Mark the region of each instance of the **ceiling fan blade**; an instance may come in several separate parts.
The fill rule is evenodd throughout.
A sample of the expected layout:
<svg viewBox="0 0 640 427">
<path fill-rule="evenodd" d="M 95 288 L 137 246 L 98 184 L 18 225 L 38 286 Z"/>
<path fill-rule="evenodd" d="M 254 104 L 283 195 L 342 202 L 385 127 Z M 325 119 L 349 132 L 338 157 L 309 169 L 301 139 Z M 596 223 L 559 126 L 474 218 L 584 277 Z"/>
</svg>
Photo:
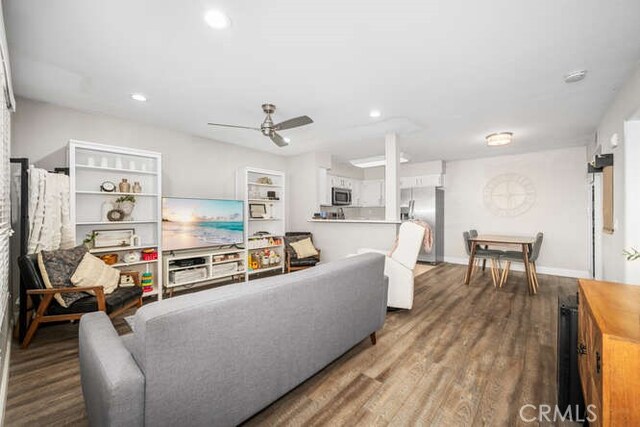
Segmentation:
<svg viewBox="0 0 640 427">
<path fill-rule="evenodd" d="M 287 146 L 288 144 L 281 135 L 278 134 L 274 132 L 270 137 L 270 138 L 277 146 L 282 147 Z"/>
<path fill-rule="evenodd" d="M 305 115 L 287 120 L 275 125 L 274 126 L 274 130 L 284 130 L 298 127 L 306 125 L 313 123 L 313 120 L 309 117 Z"/>
<path fill-rule="evenodd" d="M 247 129 L 256 130 L 260 131 L 260 128 L 251 127 L 234 125 L 225 124 L 213 123 L 208 123 L 208 125 L 225 127 L 238 128 L 243 129 Z"/>
</svg>

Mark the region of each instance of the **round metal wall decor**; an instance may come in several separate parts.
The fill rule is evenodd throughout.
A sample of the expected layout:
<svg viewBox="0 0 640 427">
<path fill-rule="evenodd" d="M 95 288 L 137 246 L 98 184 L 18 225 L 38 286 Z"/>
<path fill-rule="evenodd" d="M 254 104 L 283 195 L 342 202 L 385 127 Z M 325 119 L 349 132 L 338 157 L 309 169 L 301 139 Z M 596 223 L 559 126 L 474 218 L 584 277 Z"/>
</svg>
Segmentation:
<svg viewBox="0 0 640 427">
<path fill-rule="evenodd" d="M 493 178 L 485 185 L 483 197 L 485 206 L 495 215 L 502 217 L 513 217 L 521 215 L 528 211 L 535 204 L 536 196 L 536 190 L 534 185 L 530 179 L 522 175 L 514 173 L 505 173 L 497 176 Z"/>
</svg>

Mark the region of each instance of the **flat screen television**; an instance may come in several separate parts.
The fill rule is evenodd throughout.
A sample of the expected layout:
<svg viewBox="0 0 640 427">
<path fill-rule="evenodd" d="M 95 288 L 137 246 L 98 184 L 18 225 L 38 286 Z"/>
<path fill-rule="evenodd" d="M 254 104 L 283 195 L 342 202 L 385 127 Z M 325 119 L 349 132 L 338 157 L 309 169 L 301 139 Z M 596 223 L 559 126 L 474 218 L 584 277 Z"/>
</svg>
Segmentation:
<svg viewBox="0 0 640 427">
<path fill-rule="evenodd" d="M 244 208 L 242 200 L 203 199 L 164 197 L 162 201 L 163 249 L 167 251 L 231 245 L 244 243 Z"/>
</svg>

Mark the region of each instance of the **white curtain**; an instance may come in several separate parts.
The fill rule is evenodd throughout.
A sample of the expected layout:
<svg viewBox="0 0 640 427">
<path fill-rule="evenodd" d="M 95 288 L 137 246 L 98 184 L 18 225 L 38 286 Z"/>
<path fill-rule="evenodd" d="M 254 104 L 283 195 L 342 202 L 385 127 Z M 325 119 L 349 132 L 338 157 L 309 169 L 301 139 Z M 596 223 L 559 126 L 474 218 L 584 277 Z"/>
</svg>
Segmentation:
<svg viewBox="0 0 640 427">
<path fill-rule="evenodd" d="M 60 174 L 47 172 L 46 170 L 30 167 L 29 172 L 29 230 L 28 253 L 35 253 L 45 250 L 66 249 L 74 246 L 75 239 L 70 218 L 70 209 L 69 190 L 70 182 L 68 176 Z"/>
</svg>

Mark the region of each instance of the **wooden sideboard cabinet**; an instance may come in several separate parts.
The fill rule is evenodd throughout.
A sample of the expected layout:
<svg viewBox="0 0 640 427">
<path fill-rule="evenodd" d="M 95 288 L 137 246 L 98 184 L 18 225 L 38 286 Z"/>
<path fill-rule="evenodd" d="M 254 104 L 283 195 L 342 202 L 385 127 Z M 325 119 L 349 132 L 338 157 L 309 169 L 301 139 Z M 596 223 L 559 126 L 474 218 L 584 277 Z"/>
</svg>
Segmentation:
<svg viewBox="0 0 640 427">
<path fill-rule="evenodd" d="M 586 404 L 595 406 L 597 420 L 590 425 L 607 426 L 640 426 L 640 286 L 627 285 L 591 280 L 579 280 L 579 295 L 578 362 L 581 384 Z"/>
</svg>

